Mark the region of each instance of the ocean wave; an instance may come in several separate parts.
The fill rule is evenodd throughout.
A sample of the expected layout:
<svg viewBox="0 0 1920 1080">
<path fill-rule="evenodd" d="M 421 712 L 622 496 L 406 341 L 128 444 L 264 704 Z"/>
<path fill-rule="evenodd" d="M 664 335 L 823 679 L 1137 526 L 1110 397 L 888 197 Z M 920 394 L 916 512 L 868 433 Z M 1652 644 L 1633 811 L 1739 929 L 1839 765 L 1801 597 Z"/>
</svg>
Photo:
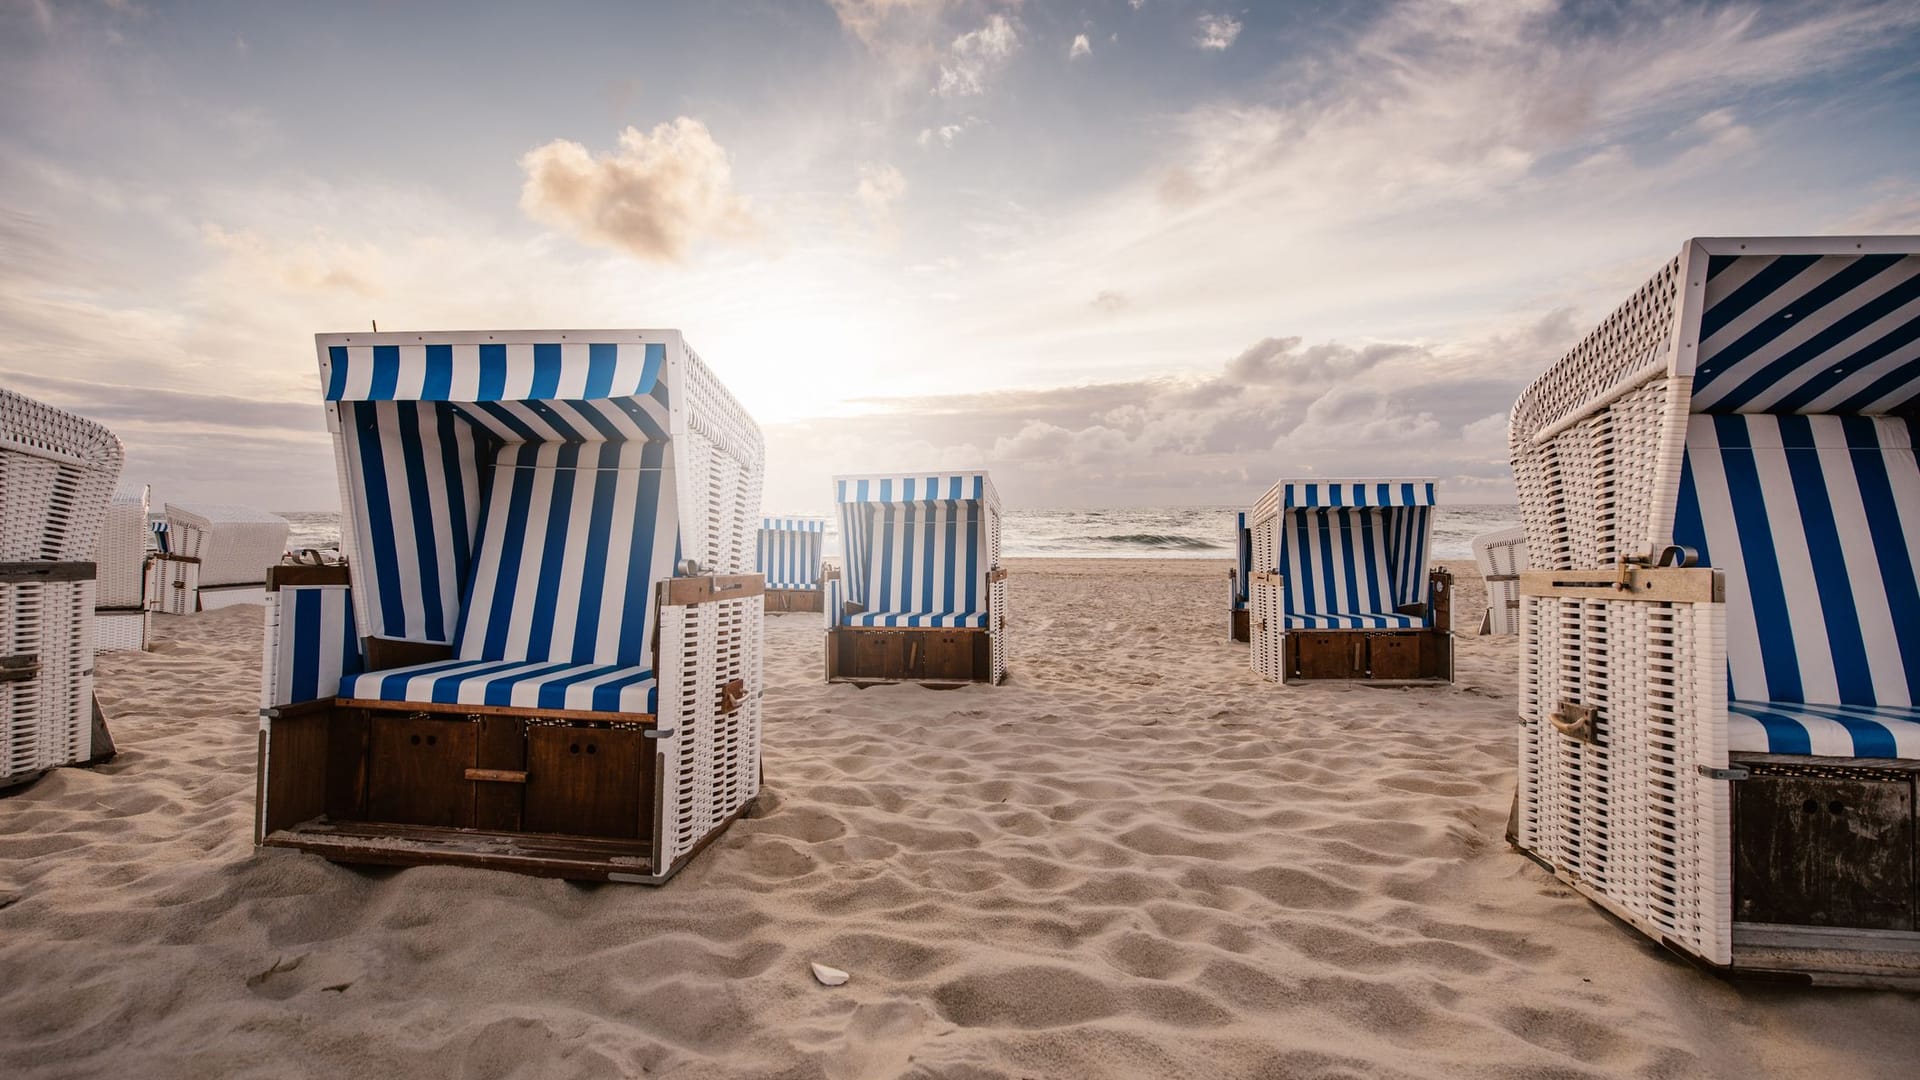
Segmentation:
<svg viewBox="0 0 1920 1080">
<path fill-rule="evenodd" d="M 1137 547 L 1179 550 L 1200 550 L 1225 549 L 1224 544 L 1196 537 L 1175 533 L 1129 533 L 1081 538 L 1078 542 L 1111 547 Z"/>
</svg>

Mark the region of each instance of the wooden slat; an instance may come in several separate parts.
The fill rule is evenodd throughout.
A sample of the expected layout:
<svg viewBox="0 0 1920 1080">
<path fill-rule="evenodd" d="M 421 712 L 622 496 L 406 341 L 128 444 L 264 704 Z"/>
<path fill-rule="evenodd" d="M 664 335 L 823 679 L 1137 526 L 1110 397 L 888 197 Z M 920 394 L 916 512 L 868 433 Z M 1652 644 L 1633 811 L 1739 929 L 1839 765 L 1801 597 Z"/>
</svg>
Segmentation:
<svg viewBox="0 0 1920 1080">
<path fill-rule="evenodd" d="M 764 593 L 764 576 L 757 574 L 702 577 L 672 578 L 663 583 L 664 602 L 670 605 L 688 605 L 734 599 Z"/>
<path fill-rule="evenodd" d="M 12 583 L 31 582 L 61 582 L 91 580 L 96 577 L 96 564 L 88 562 L 25 561 L 21 562 L 0 562 L 0 582 Z"/>
<path fill-rule="evenodd" d="M 346 565 L 333 565 L 291 564 L 283 563 L 268 568 L 266 575 L 266 588 L 270 593 L 284 587 L 350 585 L 350 575 Z"/>
<path fill-rule="evenodd" d="M 1624 570 L 1526 571 L 1520 575 L 1522 595 L 1677 603 L 1724 602 L 1724 574 L 1712 568 L 1628 568 Z"/>
<path fill-rule="evenodd" d="M 523 785 L 528 782 L 528 773 L 523 770 L 514 770 L 467 768 L 464 775 L 466 780 L 474 782 L 484 782 Z"/>
<path fill-rule="evenodd" d="M 334 823 L 310 821 L 270 833 L 262 843 L 308 851 L 339 862 L 403 865 L 441 864 L 505 870 L 538 876 L 586 880 L 645 880 L 652 875 L 651 843 L 643 838 L 611 840 L 602 838 L 363 823 Z"/>
</svg>

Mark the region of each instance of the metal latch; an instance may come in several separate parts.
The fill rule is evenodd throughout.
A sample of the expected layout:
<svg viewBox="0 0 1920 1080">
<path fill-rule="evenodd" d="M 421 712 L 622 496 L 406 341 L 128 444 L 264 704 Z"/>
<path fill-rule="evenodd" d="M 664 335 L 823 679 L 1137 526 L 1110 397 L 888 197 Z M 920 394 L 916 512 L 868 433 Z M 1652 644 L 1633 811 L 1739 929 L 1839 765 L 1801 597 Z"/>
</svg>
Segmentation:
<svg viewBox="0 0 1920 1080">
<path fill-rule="evenodd" d="M 40 668 L 37 654 L 17 654 L 6 656 L 0 656 L 0 683 L 32 680 L 39 674 Z"/>
<path fill-rule="evenodd" d="M 736 678 L 730 680 L 721 687 L 721 710 L 723 714 L 731 714 L 737 710 L 746 696 L 746 689 L 743 679 Z"/>
<path fill-rule="evenodd" d="M 643 737 L 647 739 L 654 739 L 658 740 L 672 738 L 675 734 L 675 729 L 667 729 L 651 728 L 642 730 Z"/>
<path fill-rule="evenodd" d="M 1751 773 L 1749 769 L 1743 766 L 1735 765 L 1724 768 L 1718 768 L 1702 764 L 1697 766 L 1697 770 L 1701 775 L 1713 780 L 1740 781 L 1750 779 Z"/>
<path fill-rule="evenodd" d="M 1596 742 L 1597 707 L 1562 702 L 1556 711 L 1547 717 L 1549 721 L 1563 736 L 1590 744 Z"/>
</svg>

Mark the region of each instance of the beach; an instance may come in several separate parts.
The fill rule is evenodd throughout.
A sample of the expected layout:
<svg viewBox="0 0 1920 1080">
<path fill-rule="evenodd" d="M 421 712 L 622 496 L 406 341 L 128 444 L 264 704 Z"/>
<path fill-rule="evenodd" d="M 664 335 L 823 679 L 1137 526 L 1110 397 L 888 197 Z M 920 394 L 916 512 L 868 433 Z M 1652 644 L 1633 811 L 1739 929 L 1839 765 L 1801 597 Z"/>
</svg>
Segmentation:
<svg viewBox="0 0 1920 1080">
<path fill-rule="evenodd" d="M 299 852 L 252 847 L 262 609 L 243 607 L 157 621 L 153 651 L 100 655 L 96 687 L 121 753 L 103 768 L 61 769 L 0 803 L 0 1075 L 537 1077 L 1054 1077 L 1793 1076 L 1910 1077 L 1920 1050 L 1920 1009 L 1912 996 L 1729 982 L 1698 970 L 1613 921 L 1503 842 L 1515 765 L 1515 638 L 1475 637 L 1485 593 L 1469 562 L 1452 560 L 1458 676 L 1452 686 L 1271 685 L 1248 671 L 1246 647 L 1225 641 L 1226 561 L 1198 560 L 1011 559 L 1010 680 L 949 691 L 823 684 L 818 616 L 767 617 L 764 788 L 757 805 L 666 887 L 591 886 L 455 868 L 350 869 Z M 817 984 L 812 961 L 850 972 L 845 986 Z"/>
</svg>

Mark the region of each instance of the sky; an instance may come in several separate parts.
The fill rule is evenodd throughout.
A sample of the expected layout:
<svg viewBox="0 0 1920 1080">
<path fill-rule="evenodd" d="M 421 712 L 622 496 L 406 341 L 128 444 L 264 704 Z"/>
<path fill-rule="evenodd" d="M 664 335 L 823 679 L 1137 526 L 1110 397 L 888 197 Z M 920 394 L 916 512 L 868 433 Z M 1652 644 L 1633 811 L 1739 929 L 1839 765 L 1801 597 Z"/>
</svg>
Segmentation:
<svg viewBox="0 0 1920 1080">
<path fill-rule="evenodd" d="M 312 335 L 363 329 L 677 328 L 758 419 L 767 437 L 767 512 L 825 512 L 832 473 L 988 467 L 1009 507 L 1246 505 L 1280 476 L 1435 475 L 1455 501 L 1510 500 L 1506 412 L 1520 390 L 1696 235 L 1920 232 L 1920 6 L 1909 2 L 1737 4 L 1510 0 L 1219 3 L 1211 0 L 768 0 L 534 5 L 0 0 L 0 384 L 108 423 L 127 445 L 127 478 L 152 483 L 156 500 L 243 502 L 290 511 L 338 507 Z"/>
</svg>

